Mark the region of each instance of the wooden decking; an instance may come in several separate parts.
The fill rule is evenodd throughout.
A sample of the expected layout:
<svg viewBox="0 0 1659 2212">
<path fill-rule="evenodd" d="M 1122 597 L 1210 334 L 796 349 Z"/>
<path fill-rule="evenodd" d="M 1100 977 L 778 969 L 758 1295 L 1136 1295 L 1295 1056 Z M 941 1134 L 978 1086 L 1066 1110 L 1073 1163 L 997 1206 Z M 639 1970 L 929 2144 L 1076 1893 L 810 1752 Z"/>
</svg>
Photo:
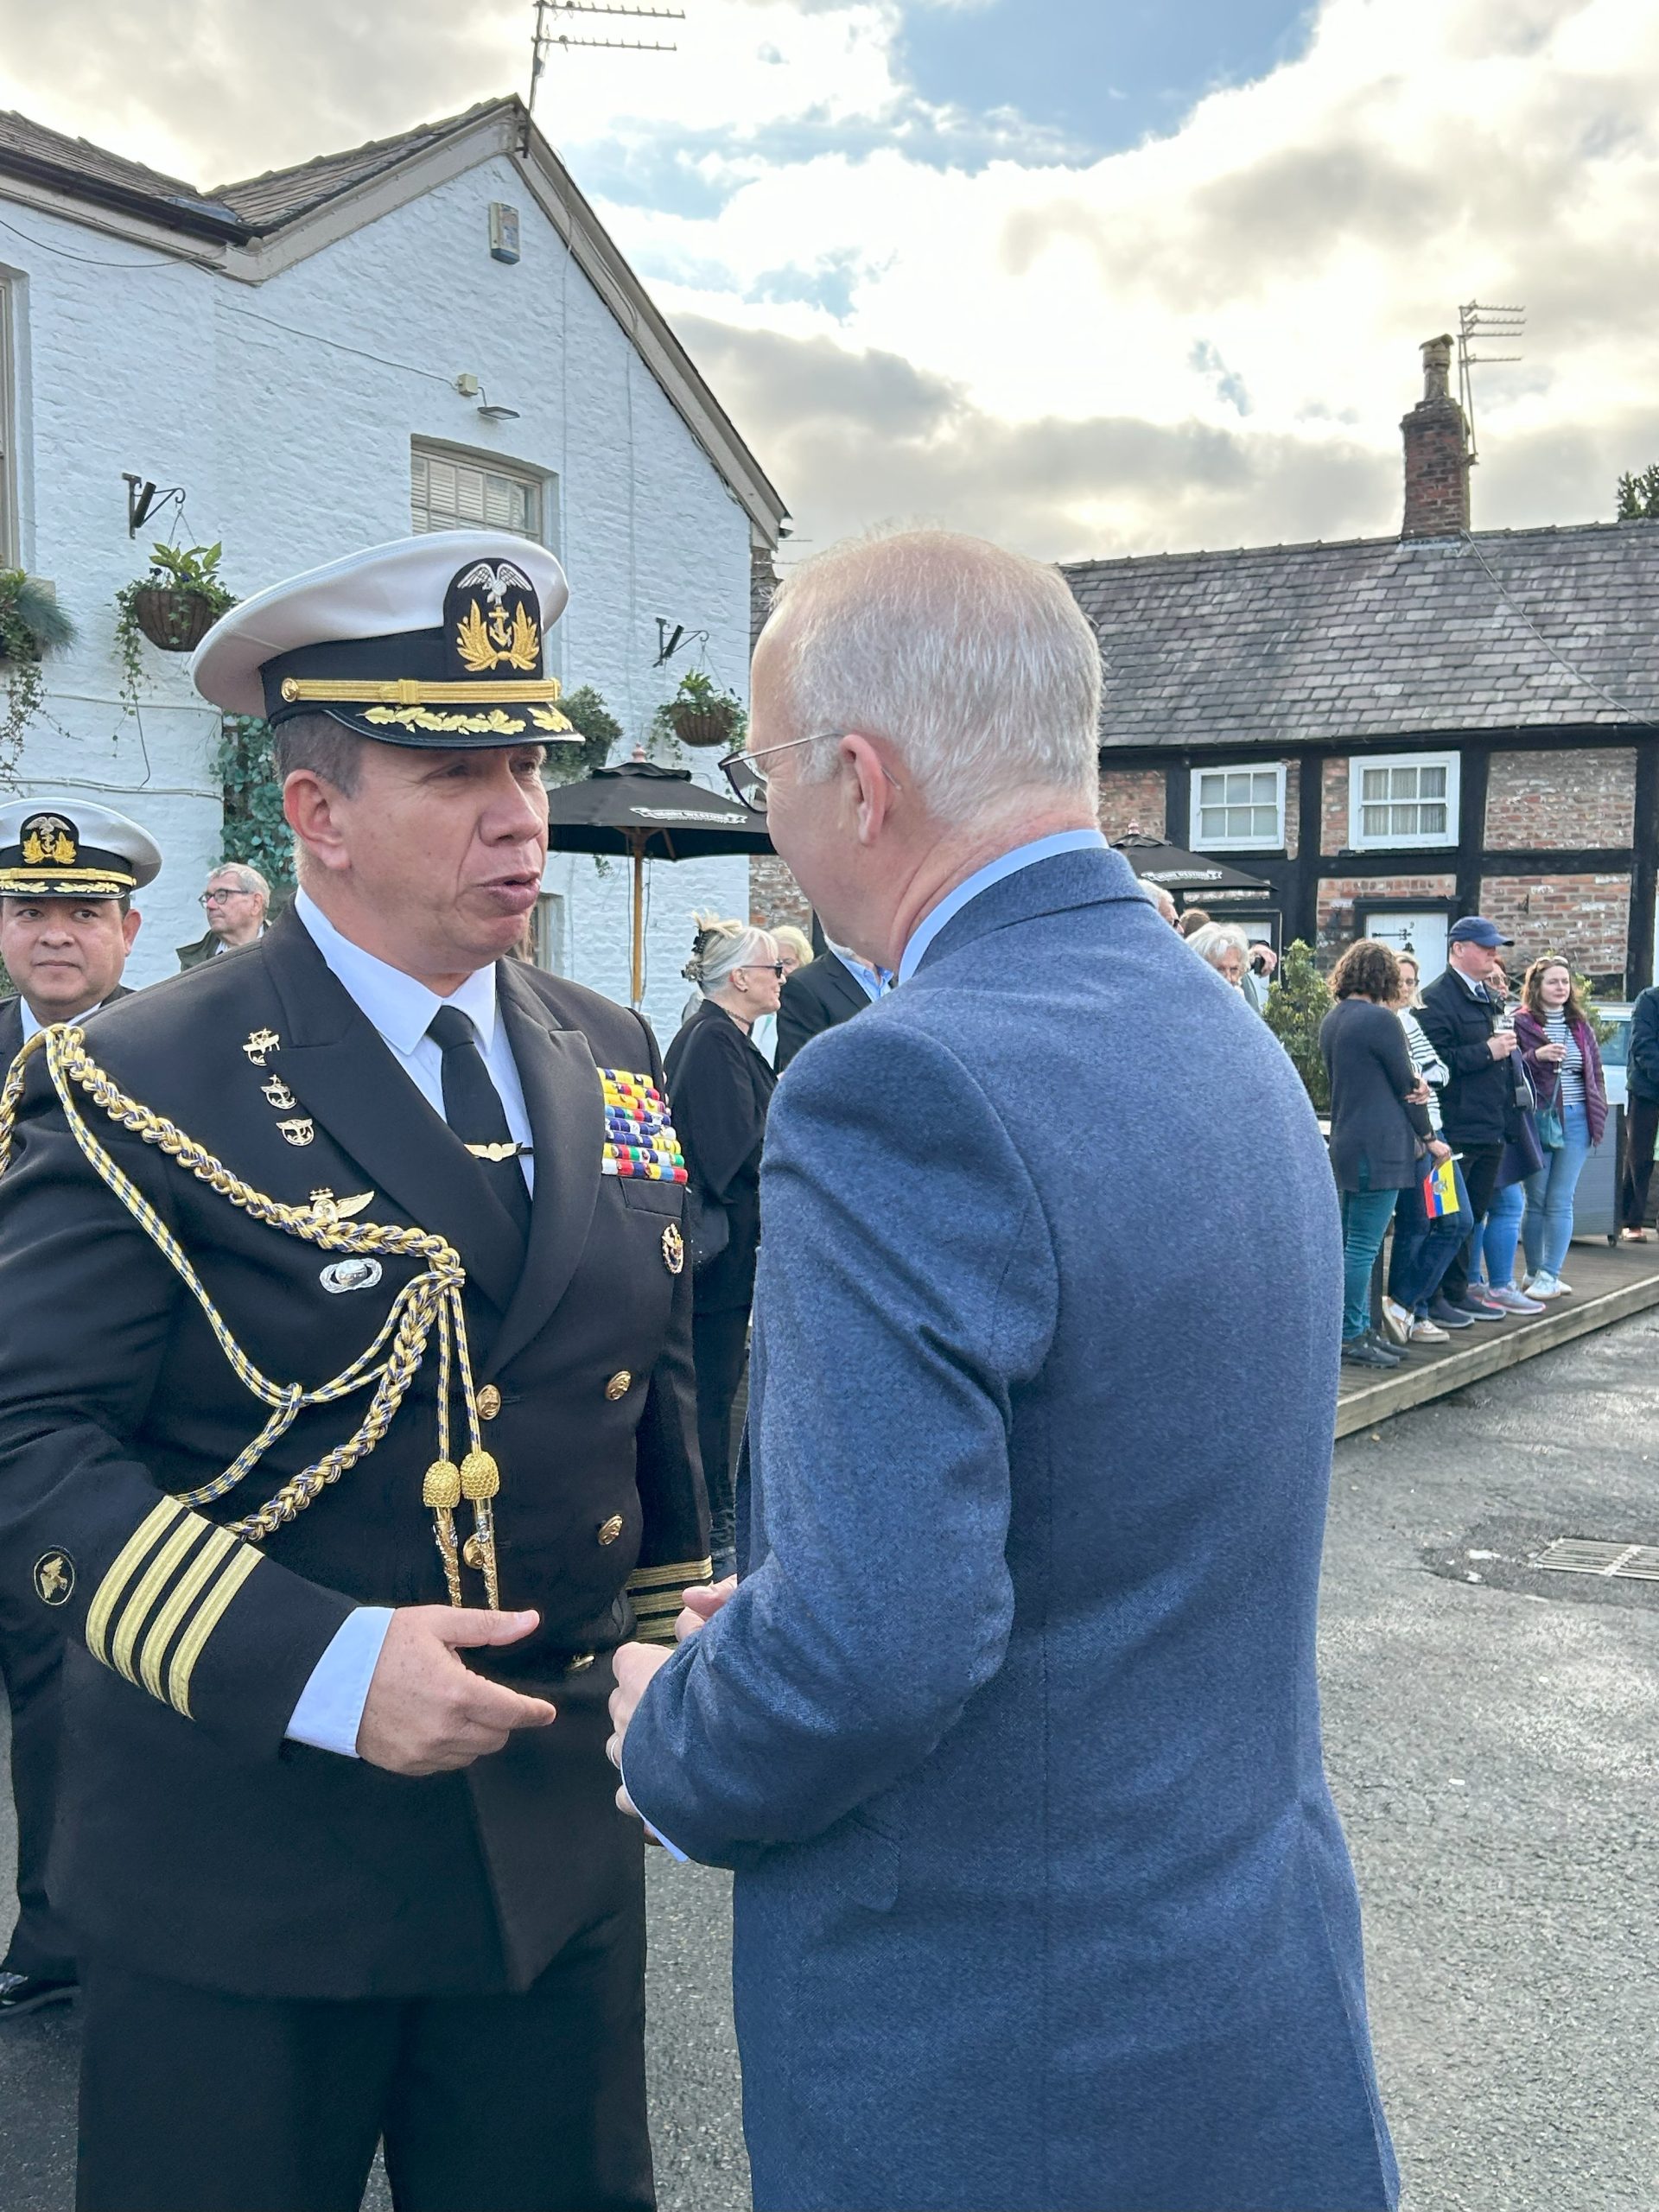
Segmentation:
<svg viewBox="0 0 1659 2212">
<path fill-rule="evenodd" d="M 1336 1427 L 1339 1438 L 1464 1387 L 1650 1306 L 1659 1306 L 1659 1239 L 1644 1244 L 1611 1247 L 1600 1241 L 1573 1244 L 1563 1273 L 1574 1287 L 1574 1295 L 1549 1301 L 1536 1316 L 1513 1316 L 1496 1324 L 1481 1323 L 1454 1334 L 1446 1344 L 1412 1348 L 1402 1366 L 1386 1374 L 1344 1368 Z"/>
</svg>

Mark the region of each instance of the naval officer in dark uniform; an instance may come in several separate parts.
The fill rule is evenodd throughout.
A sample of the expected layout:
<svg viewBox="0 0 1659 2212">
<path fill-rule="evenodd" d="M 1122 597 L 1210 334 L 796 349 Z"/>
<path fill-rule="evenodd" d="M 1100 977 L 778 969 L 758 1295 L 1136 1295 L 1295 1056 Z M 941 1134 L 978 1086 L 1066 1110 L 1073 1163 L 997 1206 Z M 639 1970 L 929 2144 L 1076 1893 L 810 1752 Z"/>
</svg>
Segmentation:
<svg viewBox="0 0 1659 2212">
<path fill-rule="evenodd" d="M 643 1854 L 614 1807 L 603 1751 L 611 1649 L 631 1633 L 668 1636 L 682 1584 L 708 1579 L 707 1521 L 696 1448 L 683 1167 L 650 1031 L 634 1014 L 505 957 L 538 894 L 546 844 L 543 751 L 566 734 L 543 641 L 566 595 L 553 557 L 512 537 L 453 532 L 373 550 L 245 601 L 203 642 L 193 667 L 207 698 L 273 721 L 302 887 L 292 909 L 257 944 L 35 1045 L 14 1128 L 0 1112 L 0 1583 L 67 1631 L 69 1876 L 85 1981 L 80 2212 L 356 2212 L 378 2139 L 402 2212 L 632 2212 L 653 2202 L 643 2090 Z"/>
<path fill-rule="evenodd" d="M 29 1036 L 59 1020 L 77 1020 L 128 994 L 120 979 L 141 923 L 131 896 L 160 873 L 161 853 L 146 832 L 127 817 L 80 799 L 43 796 L 0 806 L 0 956 L 18 994 L 0 1001 L 0 1081 Z M 17 1916 L 0 1971 L 0 2021 L 71 1999 L 75 1991 L 74 1951 L 67 1921 L 48 1892 L 48 1857 L 56 1815 L 63 1640 L 51 1615 L 27 1598 L 16 1607 L 0 1605 L 0 1669 L 10 1711 L 10 1771 L 17 1831 Z"/>
</svg>

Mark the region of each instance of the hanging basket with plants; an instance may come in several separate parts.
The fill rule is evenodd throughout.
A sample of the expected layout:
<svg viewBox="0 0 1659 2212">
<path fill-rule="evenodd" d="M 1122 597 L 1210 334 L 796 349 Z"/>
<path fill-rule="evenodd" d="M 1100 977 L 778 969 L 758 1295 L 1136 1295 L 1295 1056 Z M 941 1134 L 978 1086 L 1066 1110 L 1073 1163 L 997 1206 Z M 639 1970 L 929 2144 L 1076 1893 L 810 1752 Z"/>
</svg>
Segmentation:
<svg viewBox="0 0 1659 2212">
<path fill-rule="evenodd" d="M 594 686 L 585 684 L 561 697 L 558 709 L 581 738 L 575 745 L 566 740 L 552 739 L 547 745 L 542 778 L 548 785 L 561 785 L 580 780 L 605 765 L 624 734 L 620 724 L 610 712 L 601 694 Z"/>
<path fill-rule="evenodd" d="M 734 747 L 741 739 L 747 726 L 747 713 L 739 698 L 718 687 L 703 671 L 690 671 L 683 677 L 674 696 L 658 710 L 657 721 L 664 723 L 682 743 L 693 747 Z"/>
<path fill-rule="evenodd" d="M 141 636 L 161 651 L 176 654 L 194 651 L 216 620 L 238 602 L 217 574 L 223 546 L 178 548 L 159 543 L 152 547 L 149 572 L 117 593 L 117 639 L 124 671 L 124 695 L 133 702 L 143 676 L 138 639 Z"/>
<path fill-rule="evenodd" d="M 44 693 L 43 657 L 69 645 L 75 638 L 74 626 L 48 586 L 17 569 L 0 571 L 0 682 L 5 685 L 5 705 L 0 715 L 0 776 L 10 772 L 16 766 L 27 726 L 39 708 Z"/>
</svg>

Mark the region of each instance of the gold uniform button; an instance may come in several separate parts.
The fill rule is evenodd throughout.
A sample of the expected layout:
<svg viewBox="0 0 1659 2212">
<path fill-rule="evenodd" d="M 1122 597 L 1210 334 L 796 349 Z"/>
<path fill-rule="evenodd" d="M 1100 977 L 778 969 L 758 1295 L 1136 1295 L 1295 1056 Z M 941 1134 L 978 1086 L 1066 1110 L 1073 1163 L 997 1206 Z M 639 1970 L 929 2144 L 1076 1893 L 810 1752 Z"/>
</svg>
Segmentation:
<svg viewBox="0 0 1659 2212">
<path fill-rule="evenodd" d="M 625 1525 L 624 1516 L 618 1515 L 613 1516 L 600 1526 L 597 1534 L 598 1543 L 602 1547 L 607 1547 L 614 1542 L 621 1535 Z"/>
<path fill-rule="evenodd" d="M 605 1395 L 608 1401 L 614 1402 L 620 1402 L 626 1394 L 631 1387 L 632 1377 L 631 1372 L 626 1370 L 616 1372 L 605 1385 Z"/>
<path fill-rule="evenodd" d="M 499 1413 L 502 1402 L 501 1395 L 498 1388 L 493 1384 L 488 1384 L 478 1391 L 476 1398 L 477 1409 L 480 1419 L 486 1421 L 493 1420 Z"/>
</svg>

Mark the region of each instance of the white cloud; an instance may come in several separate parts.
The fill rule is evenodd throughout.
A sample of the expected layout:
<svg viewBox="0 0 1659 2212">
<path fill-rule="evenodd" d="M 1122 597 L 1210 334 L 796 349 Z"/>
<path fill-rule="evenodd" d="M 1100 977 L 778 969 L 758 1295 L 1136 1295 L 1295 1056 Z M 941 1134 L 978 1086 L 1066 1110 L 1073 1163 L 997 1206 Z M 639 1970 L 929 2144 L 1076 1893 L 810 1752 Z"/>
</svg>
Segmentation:
<svg viewBox="0 0 1659 2212">
<path fill-rule="evenodd" d="M 900 0 L 693 0 L 676 55 L 556 55 L 544 84 L 540 118 L 701 358 L 813 538 L 893 512 L 932 512 L 1054 554 L 1389 530 L 1397 524 L 1398 418 L 1418 394 L 1415 347 L 1471 296 L 1527 303 L 1526 363 L 1481 371 L 1478 521 L 1571 520 L 1609 513 L 1614 475 L 1659 455 L 1650 366 L 1658 321 L 1659 12 L 1645 0 L 1325 0 L 1306 52 L 1255 82 L 1207 96 L 1172 134 L 1096 162 L 1071 158 L 1016 116 L 971 117 L 922 102 L 903 79 Z M 526 81 L 530 10 L 522 0 L 481 0 L 465 13 L 404 2 L 391 40 L 385 0 L 149 0 L 142 11 L 96 0 L 0 0 L 0 101 L 207 183 L 396 130 Z"/>
</svg>

